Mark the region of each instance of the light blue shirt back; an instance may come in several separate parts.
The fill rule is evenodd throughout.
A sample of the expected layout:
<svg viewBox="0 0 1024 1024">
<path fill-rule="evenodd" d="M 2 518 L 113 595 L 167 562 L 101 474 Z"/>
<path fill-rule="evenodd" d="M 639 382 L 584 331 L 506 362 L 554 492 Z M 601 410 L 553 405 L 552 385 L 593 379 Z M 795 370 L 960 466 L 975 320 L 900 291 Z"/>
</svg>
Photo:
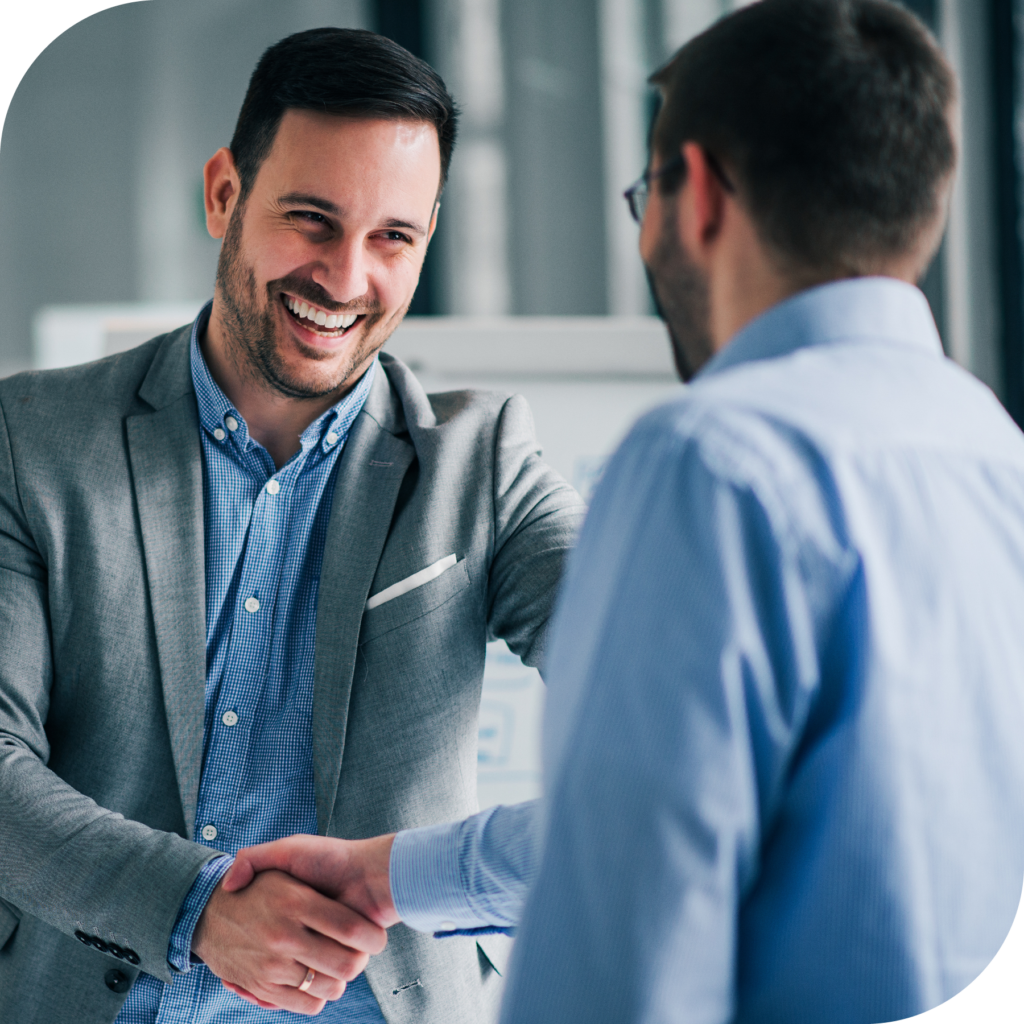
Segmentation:
<svg viewBox="0 0 1024 1024">
<path fill-rule="evenodd" d="M 980 973 L 1003 942 L 1019 904 L 1024 865 L 1024 439 L 988 390 L 945 358 L 922 293 L 892 279 L 838 282 L 799 294 L 753 321 L 707 366 L 683 397 L 641 419 L 607 468 L 567 573 L 547 665 L 545 841 L 535 883 L 523 915 L 503 1010 L 503 1024 L 726 1024 L 866 1024 L 909 1017 L 948 999 Z M 492 860 L 488 871 L 460 862 L 457 875 L 477 886 L 453 924 L 509 923 L 518 873 L 534 873 L 530 856 L 509 854 L 508 842 L 530 845 L 530 828 L 504 829 L 501 808 L 448 832 L 406 833 L 393 854 L 392 871 L 425 912 L 416 851 Z M 489 836 L 505 837 L 501 858 Z"/>
</svg>

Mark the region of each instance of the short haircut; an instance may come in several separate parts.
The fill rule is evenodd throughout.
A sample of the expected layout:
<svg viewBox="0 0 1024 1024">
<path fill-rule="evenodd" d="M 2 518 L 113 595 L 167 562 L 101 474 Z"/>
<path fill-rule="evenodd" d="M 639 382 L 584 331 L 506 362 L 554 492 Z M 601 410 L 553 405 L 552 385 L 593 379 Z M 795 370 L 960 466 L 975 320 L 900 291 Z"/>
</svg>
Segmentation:
<svg viewBox="0 0 1024 1024">
<path fill-rule="evenodd" d="M 939 215 L 943 186 L 956 165 L 956 148 L 949 120 L 956 93 L 955 77 L 931 34 L 915 16 L 888 0 L 762 0 L 721 20 L 684 46 L 651 80 L 663 93 L 663 105 L 654 127 L 652 147 L 663 160 L 674 157 L 686 141 L 698 143 L 732 171 L 740 195 L 764 241 L 793 269 L 819 268 L 853 274 L 869 272 L 879 259 L 910 252 Z M 669 193 L 682 182 L 686 170 L 665 175 L 663 190 Z"/>
<path fill-rule="evenodd" d="M 326 27 L 299 32 L 281 40 L 264 51 L 251 77 L 230 145 L 241 182 L 241 200 L 250 194 L 259 169 L 271 149 L 286 109 L 310 110 L 357 118 L 418 121 L 433 124 L 437 131 L 441 161 L 440 190 L 445 184 L 456 136 L 458 112 L 443 80 L 430 66 L 393 41 L 369 31 Z"/>
</svg>

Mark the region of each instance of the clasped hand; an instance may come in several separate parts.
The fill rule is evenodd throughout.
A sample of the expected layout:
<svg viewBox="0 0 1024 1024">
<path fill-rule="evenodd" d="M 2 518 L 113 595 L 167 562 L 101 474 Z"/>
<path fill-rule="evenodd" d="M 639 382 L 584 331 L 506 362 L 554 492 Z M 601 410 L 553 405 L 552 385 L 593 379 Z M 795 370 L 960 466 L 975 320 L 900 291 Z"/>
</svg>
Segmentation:
<svg viewBox="0 0 1024 1024">
<path fill-rule="evenodd" d="M 253 1004 L 315 1016 L 330 1001 L 341 997 L 346 985 L 363 971 L 371 955 L 381 952 L 386 944 L 386 929 L 399 921 L 390 894 L 389 865 L 393 834 L 357 842 L 306 835 L 300 835 L 242 850 L 210 898 L 194 932 L 192 949 L 229 989 Z M 299 991 L 309 969 L 316 973 L 306 991 Z"/>
</svg>

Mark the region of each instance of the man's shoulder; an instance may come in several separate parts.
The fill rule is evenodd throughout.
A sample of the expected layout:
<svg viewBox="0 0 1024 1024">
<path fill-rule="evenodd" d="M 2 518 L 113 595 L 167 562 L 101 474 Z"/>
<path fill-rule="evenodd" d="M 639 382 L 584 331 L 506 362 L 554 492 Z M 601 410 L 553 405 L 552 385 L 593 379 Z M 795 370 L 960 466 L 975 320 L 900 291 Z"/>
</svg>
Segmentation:
<svg viewBox="0 0 1024 1024">
<path fill-rule="evenodd" d="M 43 417 L 65 420 L 73 418 L 83 427 L 107 419 L 121 420 L 124 416 L 141 410 L 140 391 L 151 372 L 161 364 L 181 361 L 179 349 L 184 348 L 187 357 L 188 327 L 158 336 L 132 349 L 91 362 L 58 369 L 28 371 L 0 380 L 0 404 L 8 420 L 26 418 L 33 420 Z M 169 375 L 175 379 L 181 376 L 180 368 L 174 367 Z"/>
<path fill-rule="evenodd" d="M 469 388 L 427 392 L 410 367 L 391 354 L 381 353 L 380 361 L 391 395 L 390 408 L 382 408 L 382 403 L 367 402 L 367 411 L 377 419 L 389 414 L 393 420 L 391 427 L 397 432 L 405 429 L 412 435 L 433 433 L 474 435 L 492 433 L 509 404 L 517 413 L 522 408 L 529 416 L 527 403 L 523 397 L 506 391 Z"/>
</svg>

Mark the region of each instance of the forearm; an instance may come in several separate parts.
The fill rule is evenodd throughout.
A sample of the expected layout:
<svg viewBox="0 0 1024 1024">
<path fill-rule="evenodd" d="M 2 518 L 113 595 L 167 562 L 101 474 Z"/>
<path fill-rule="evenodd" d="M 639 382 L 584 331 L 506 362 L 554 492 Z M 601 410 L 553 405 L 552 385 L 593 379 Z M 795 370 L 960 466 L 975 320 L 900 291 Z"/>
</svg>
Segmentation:
<svg viewBox="0 0 1024 1024">
<path fill-rule="evenodd" d="M 138 952 L 141 970 L 170 981 L 167 958 L 171 933 L 179 910 L 200 869 L 216 852 L 171 833 L 155 830 L 104 809 L 63 781 L 22 745 L 4 741 L 0 735 L 0 861 L 5 867 L 0 879 L 0 897 L 70 936 L 79 931 Z"/>
<path fill-rule="evenodd" d="M 516 925 L 536 870 L 540 831 L 540 801 L 492 808 L 464 821 L 401 832 L 392 846 L 390 866 L 391 888 L 396 910 L 405 924 L 420 931 L 441 932 L 496 928 L 508 930 Z"/>
</svg>

